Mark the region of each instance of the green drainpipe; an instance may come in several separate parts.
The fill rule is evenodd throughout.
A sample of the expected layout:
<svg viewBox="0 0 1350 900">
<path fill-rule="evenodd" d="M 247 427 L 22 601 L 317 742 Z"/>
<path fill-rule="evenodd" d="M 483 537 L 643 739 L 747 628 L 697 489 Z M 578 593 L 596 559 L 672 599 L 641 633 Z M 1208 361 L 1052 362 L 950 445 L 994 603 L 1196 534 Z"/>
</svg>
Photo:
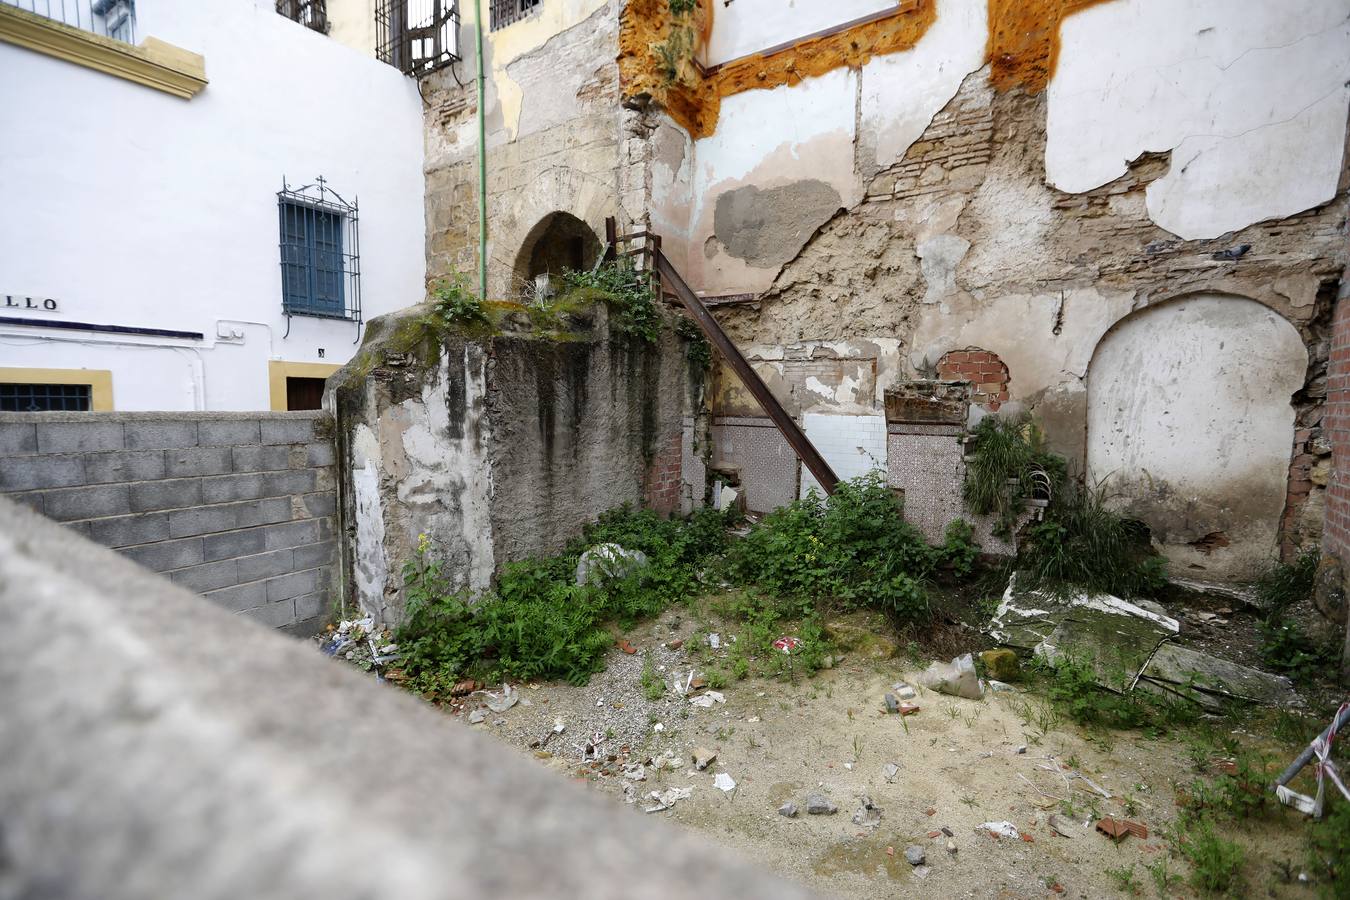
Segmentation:
<svg viewBox="0 0 1350 900">
<path fill-rule="evenodd" d="M 486 259 L 487 235 L 486 189 L 487 183 L 484 98 L 485 92 L 482 16 L 482 0 L 474 0 L 475 14 L 477 84 L 478 169 L 478 211 L 479 221 L 478 266 L 479 296 L 486 300 L 487 292 L 487 263 Z"/>
</svg>

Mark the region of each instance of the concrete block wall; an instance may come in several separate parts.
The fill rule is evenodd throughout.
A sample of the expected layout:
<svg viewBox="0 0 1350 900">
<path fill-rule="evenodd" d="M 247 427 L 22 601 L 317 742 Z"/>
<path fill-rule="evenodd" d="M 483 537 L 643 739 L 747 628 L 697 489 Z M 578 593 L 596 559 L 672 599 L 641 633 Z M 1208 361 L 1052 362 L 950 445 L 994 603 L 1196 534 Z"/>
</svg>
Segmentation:
<svg viewBox="0 0 1350 900">
<path fill-rule="evenodd" d="M 316 428 L 323 413 L 10 413 L 0 414 L 0 492 L 228 609 L 271 626 L 298 633 L 315 631 L 334 602 L 337 585 L 335 526 L 334 451 L 327 429 Z"/>
</svg>

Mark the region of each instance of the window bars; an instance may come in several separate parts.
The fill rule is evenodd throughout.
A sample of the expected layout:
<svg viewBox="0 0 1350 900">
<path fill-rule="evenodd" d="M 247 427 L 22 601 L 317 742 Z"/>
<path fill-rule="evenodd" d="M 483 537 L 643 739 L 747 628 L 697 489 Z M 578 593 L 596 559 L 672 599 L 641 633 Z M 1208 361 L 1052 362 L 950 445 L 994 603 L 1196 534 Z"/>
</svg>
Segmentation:
<svg viewBox="0 0 1350 900">
<path fill-rule="evenodd" d="M 0 384 L 0 412 L 90 411 L 91 407 L 92 385 L 62 384 Z"/>
<path fill-rule="evenodd" d="M 489 30 L 494 31 L 507 26 L 523 18 L 539 6 L 540 0 L 490 0 Z"/>
<path fill-rule="evenodd" d="M 406 74 L 421 77 L 460 60 L 458 0 L 376 0 L 376 48 L 378 57 Z"/>
<path fill-rule="evenodd" d="M 134 0 L 0 0 L 4 3 L 79 29 L 128 43 L 135 43 L 135 23 Z"/>
<path fill-rule="evenodd" d="M 283 188 L 278 194 L 283 309 L 288 318 L 295 315 L 350 320 L 361 323 L 359 263 L 358 208 L 356 201 L 348 203 L 319 176 L 314 183 L 292 189 L 283 178 Z"/>
<path fill-rule="evenodd" d="M 330 30 L 326 12 L 326 0 L 276 0 L 275 5 L 276 12 L 315 31 L 325 34 Z"/>
</svg>

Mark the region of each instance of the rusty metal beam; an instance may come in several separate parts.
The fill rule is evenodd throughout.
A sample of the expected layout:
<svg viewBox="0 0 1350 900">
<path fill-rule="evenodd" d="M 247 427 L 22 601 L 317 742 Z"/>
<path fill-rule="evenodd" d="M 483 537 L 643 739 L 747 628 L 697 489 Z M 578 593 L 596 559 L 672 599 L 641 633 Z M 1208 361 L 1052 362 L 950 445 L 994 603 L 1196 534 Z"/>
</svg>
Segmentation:
<svg viewBox="0 0 1350 900">
<path fill-rule="evenodd" d="M 798 425 L 782 406 L 761 378 L 671 263 L 658 247 L 653 252 L 654 266 L 718 352 L 725 358 L 742 382 L 769 416 L 796 454 L 828 495 L 833 494 L 838 484 L 838 478 Z"/>
</svg>

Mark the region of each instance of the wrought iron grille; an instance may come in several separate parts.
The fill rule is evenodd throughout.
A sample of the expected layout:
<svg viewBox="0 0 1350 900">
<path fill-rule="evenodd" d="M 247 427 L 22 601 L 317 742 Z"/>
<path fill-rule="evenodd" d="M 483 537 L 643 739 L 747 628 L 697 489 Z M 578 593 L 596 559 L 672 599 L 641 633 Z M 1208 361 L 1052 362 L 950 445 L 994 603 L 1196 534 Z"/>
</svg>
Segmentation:
<svg viewBox="0 0 1350 900">
<path fill-rule="evenodd" d="M 490 0 L 489 30 L 494 31 L 509 25 L 523 18 L 539 6 L 540 0 Z"/>
<path fill-rule="evenodd" d="M 0 412 L 86 411 L 91 410 L 92 385 L 62 384 L 0 384 Z"/>
<path fill-rule="evenodd" d="M 358 205 L 354 199 L 350 204 L 328 185 L 321 175 L 311 184 L 292 189 L 283 179 L 283 190 L 278 192 L 283 308 L 287 316 L 300 315 L 361 321 L 359 270 Z"/>
<path fill-rule="evenodd" d="M 455 63 L 460 59 L 458 0 L 377 0 L 376 9 L 377 55 L 381 60 L 394 66 L 406 74 L 420 77 Z"/>
<path fill-rule="evenodd" d="M 311 29 L 321 33 L 328 33 L 329 27 L 326 11 L 326 0 L 276 0 L 275 7 L 278 13 Z"/>
<path fill-rule="evenodd" d="M 134 0 L 0 0 L 4 3 L 79 29 L 128 43 L 135 43 L 135 17 Z"/>
</svg>

